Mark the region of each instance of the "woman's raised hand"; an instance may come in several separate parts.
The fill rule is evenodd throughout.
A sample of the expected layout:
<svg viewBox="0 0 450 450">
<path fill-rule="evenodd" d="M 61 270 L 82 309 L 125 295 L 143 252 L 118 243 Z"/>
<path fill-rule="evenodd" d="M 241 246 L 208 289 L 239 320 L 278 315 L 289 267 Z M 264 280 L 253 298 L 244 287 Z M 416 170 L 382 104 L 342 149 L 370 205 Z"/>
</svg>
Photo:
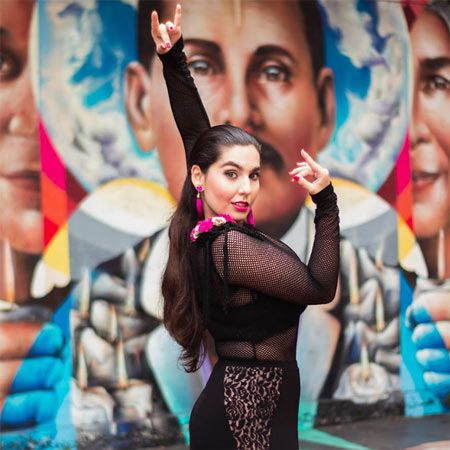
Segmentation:
<svg viewBox="0 0 450 450">
<path fill-rule="evenodd" d="M 151 15 L 151 34 L 155 44 L 157 53 L 162 54 L 167 53 L 178 40 L 181 36 L 181 5 L 177 4 L 175 11 L 173 22 L 169 21 L 160 24 L 157 11 L 153 11 Z"/>
<path fill-rule="evenodd" d="M 311 196 L 318 193 L 330 184 L 330 178 L 329 171 L 316 162 L 305 150 L 301 150 L 301 154 L 305 161 L 297 163 L 297 167 L 289 172 L 292 181 L 297 183 L 308 191 Z"/>
</svg>

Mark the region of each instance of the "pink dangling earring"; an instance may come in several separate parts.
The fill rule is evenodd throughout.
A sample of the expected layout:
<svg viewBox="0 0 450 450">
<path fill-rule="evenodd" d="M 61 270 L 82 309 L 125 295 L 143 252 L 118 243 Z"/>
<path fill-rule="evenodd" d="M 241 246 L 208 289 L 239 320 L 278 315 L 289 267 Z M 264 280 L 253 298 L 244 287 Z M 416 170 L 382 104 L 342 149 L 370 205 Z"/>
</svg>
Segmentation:
<svg viewBox="0 0 450 450">
<path fill-rule="evenodd" d="M 247 216 L 247 222 L 250 226 L 255 227 L 255 222 L 253 214 L 253 212 L 250 208 L 250 211 L 248 215 Z"/>
<path fill-rule="evenodd" d="M 196 187 L 197 191 L 196 204 L 196 208 L 199 220 L 203 220 L 205 218 L 204 213 L 202 201 L 200 194 L 203 190 L 203 188 L 202 186 L 198 186 Z"/>
</svg>

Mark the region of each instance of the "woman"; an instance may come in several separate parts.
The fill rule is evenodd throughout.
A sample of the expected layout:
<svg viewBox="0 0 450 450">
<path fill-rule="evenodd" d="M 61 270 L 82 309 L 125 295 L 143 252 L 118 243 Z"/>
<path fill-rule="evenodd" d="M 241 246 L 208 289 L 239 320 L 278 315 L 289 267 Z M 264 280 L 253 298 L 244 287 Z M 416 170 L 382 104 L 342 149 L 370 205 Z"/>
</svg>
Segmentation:
<svg viewBox="0 0 450 450">
<path fill-rule="evenodd" d="M 297 422 L 300 385 L 295 355 L 298 320 L 307 305 L 330 302 L 334 297 L 338 275 L 339 245 L 338 208 L 328 172 L 302 150 L 304 161 L 289 173 L 292 180 L 308 191 L 317 205 L 315 243 L 308 265 L 303 264 L 288 246 L 256 230 L 251 210 L 259 189 L 260 159 L 260 144 L 245 131 L 230 125 L 211 126 L 188 69 L 181 36 L 181 7 L 177 5 L 174 21 L 160 25 L 156 11 L 152 13 L 152 35 L 162 62 L 173 113 L 185 146 L 188 171 L 183 187 L 180 201 L 169 228 L 170 250 L 162 287 L 164 298 L 164 324 L 183 349 L 182 358 L 187 371 L 195 371 L 202 361 L 201 343 L 209 332 L 213 337 L 219 359 L 205 388 L 193 408 L 190 421 L 191 449 L 298 449 Z"/>
<path fill-rule="evenodd" d="M 415 285 L 413 301 L 407 311 L 407 325 L 412 329 L 411 340 L 405 341 L 405 345 L 411 345 L 411 352 L 403 349 L 405 355 L 414 352 L 415 356 L 409 369 L 417 378 L 415 382 L 418 387 L 424 385 L 442 400 L 444 408 L 448 410 L 450 395 L 450 248 L 450 132 L 450 116 L 446 112 L 450 111 L 450 1 L 431 0 L 424 8 L 411 28 L 411 45 L 414 73 L 414 86 L 410 135 L 411 139 L 410 156 L 411 160 L 414 231 L 424 258 L 426 270 L 420 269 Z"/>
</svg>

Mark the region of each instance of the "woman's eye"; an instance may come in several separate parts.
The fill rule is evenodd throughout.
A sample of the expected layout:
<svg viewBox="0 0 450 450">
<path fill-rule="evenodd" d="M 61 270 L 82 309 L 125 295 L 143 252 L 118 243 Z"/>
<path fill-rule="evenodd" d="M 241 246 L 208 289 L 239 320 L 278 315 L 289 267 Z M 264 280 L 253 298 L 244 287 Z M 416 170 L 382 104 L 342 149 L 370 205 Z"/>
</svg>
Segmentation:
<svg viewBox="0 0 450 450">
<path fill-rule="evenodd" d="M 14 57 L 3 51 L 0 55 L 0 80 L 5 81 L 14 78 L 19 71 L 19 65 Z"/>
<path fill-rule="evenodd" d="M 278 64 L 266 64 L 261 66 L 259 74 L 259 79 L 263 81 L 276 82 L 288 82 L 291 76 L 290 72 L 287 68 L 282 66 Z"/>
<path fill-rule="evenodd" d="M 237 173 L 235 172 L 225 172 L 225 175 L 228 177 L 233 179 L 237 177 Z"/>
<path fill-rule="evenodd" d="M 260 176 L 260 173 L 254 173 L 251 175 L 251 179 L 255 181 L 258 180 L 259 180 Z"/>
<path fill-rule="evenodd" d="M 446 79 L 446 78 L 439 75 L 430 75 L 424 80 L 423 85 L 423 90 L 427 93 L 432 93 L 435 91 L 441 91 L 445 90 L 450 89 L 450 81 Z"/>
<path fill-rule="evenodd" d="M 213 75 L 217 73 L 213 66 L 210 62 L 205 59 L 198 59 L 196 60 L 191 60 L 188 64 L 189 69 L 194 76 L 209 76 Z"/>
</svg>

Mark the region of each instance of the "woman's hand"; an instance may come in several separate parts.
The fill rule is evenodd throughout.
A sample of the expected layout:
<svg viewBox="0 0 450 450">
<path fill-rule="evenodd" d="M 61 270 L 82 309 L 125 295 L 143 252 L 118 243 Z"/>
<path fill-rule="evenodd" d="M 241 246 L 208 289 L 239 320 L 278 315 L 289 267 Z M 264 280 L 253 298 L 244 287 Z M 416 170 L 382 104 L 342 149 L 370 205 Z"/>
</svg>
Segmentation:
<svg viewBox="0 0 450 450">
<path fill-rule="evenodd" d="M 156 46 L 156 50 L 158 54 L 164 54 L 168 52 L 181 36 L 181 5 L 177 3 L 173 22 L 168 21 L 164 24 L 159 22 L 158 13 L 154 10 L 151 15 L 151 34 Z"/>
<path fill-rule="evenodd" d="M 311 196 L 318 193 L 330 184 L 330 178 L 329 171 L 317 163 L 306 151 L 302 149 L 301 154 L 305 161 L 297 163 L 297 167 L 289 172 L 291 176 L 291 181 L 295 182 L 306 189 Z"/>
</svg>

